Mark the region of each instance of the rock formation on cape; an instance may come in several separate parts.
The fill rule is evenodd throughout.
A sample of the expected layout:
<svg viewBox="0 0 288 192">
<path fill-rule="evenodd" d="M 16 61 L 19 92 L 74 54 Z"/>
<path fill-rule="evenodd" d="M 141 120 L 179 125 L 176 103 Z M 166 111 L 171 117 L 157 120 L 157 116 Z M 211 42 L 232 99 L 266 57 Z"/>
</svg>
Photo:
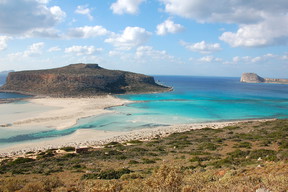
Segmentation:
<svg viewBox="0 0 288 192">
<path fill-rule="evenodd" d="M 160 92 L 167 91 L 171 88 L 156 84 L 153 77 L 135 73 L 116 70 L 110 70 L 102 68 L 97 64 L 72 64 L 65 67 L 45 70 L 23 71 L 9 73 L 5 84 L 0 89 L 2 91 L 18 92 L 23 93 L 37 95 L 46 95 L 56 97 L 84 97 L 109 94 L 123 94 L 128 93 L 130 94 L 137 93 Z"/>
<path fill-rule="evenodd" d="M 284 84 L 288 84 L 288 79 L 279 79 L 267 78 L 263 78 L 254 73 L 243 73 L 241 77 L 240 82 L 249 83 L 267 83 Z"/>
</svg>

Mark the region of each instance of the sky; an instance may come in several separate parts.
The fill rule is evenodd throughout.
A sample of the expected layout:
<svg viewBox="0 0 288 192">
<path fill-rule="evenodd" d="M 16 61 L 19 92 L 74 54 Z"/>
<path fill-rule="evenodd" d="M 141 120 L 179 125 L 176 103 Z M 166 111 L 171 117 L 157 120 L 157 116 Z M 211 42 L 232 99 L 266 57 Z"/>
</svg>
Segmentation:
<svg viewBox="0 0 288 192">
<path fill-rule="evenodd" d="M 153 75 L 223 76 L 230 77 L 239 77 L 244 72 L 253 72 L 265 77 L 288 78 L 288 0 L 219 0 L 215 1 L 207 0 L 0 0 L 0 71 L 9 70 L 29 70 L 54 68 L 76 63 L 96 63 L 105 68 L 124 70 Z"/>
</svg>

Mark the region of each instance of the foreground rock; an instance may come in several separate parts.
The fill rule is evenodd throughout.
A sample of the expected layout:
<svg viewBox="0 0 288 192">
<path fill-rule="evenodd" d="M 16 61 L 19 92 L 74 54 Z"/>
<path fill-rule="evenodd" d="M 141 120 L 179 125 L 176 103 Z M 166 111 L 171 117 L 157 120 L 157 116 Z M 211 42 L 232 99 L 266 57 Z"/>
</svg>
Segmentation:
<svg viewBox="0 0 288 192">
<path fill-rule="evenodd" d="M 80 97 L 110 94 L 138 93 L 159 92 L 168 91 L 170 88 L 156 84 L 153 77 L 140 74 L 116 70 L 109 70 L 102 68 L 97 64 L 73 64 L 65 67 L 46 70 L 25 71 L 8 73 L 6 84 L 0 88 L 3 91 L 8 91 L 39 95 L 45 95 L 57 97 Z"/>
<path fill-rule="evenodd" d="M 246 83 L 269 83 L 284 84 L 288 84 L 288 79 L 279 79 L 267 78 L 263 78 L 254 73 L 243 73 L 241 77 L 240 81 Z"/>
</svg>

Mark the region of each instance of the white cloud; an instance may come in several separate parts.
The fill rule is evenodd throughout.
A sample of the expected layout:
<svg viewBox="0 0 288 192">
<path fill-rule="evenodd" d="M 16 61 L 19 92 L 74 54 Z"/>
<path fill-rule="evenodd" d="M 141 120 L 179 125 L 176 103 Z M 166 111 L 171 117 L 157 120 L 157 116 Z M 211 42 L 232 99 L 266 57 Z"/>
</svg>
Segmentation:
<svg viewBox="0 0 288 192">
<path fill-rule="evenodd" d="M 156 33 L 159 35 L 166 35 L 168 33 L 175 33 L 180 32 L 184 30 L 184 27 L 183 26 L 179 24 L 175 24 L 174 22 L 169 19 L 168 19 L 162 23 L 158 25 L 157 24 L 157 29 Z"/>
<path fill-rule="evenodd" d="M 154 50 L 153 47 L 149 46 L 141 46 L 137 48 L 136 53 L 136 57 L 139 58 L 147 57 L 150 58 L 163 60 L 164 59 L 170 59 L 170 60 L 174 59 L 174 57 L 167 54 L 167 52 L 163 50 L 159 51 L 161 50 Z"/>
<path fill-rule="evenodd" d="M 4 1 L 2 0 L 0 8 L 0 33 L 9 34 L 21 34 L 29 31 L 34 29 L 49 28 L 53 27 L 64 19 L 66 15 L 61 9 L 61 8 L 57 6 L 49 7 L 47 5 L 48 1 L 30 0 L 10 0 Z"/>
<path fill-rule="evenodd" d="M 2 51 L 6 49 L 7 47 L 7 41 L 12 38 L 8 37 L 9 36 L 0 36 L 0 51 Z"/>
<path fill-rule="evenodd" d="M 87 26 L 75 28 L 69 30 L 68 36 L 74 38 L 91 38 L 99 36 L 107 35 L 111 33 L 108 30 L 101 26 L 95 25 L 97 26 Z"/>
<path fill-rule="evenodd" d="M 284 57 L 280 55 L 276 55 L 269 53 L 267 54 L 254 57 L 249 56 L 245 56 L 239 57 L 241 56 L 236 56 L 232 58 L 232 61 L 226 61 L 226 64 L 245 64 L 262 63 L 260 64 L 267 63 L 269 61 L 278 61 L 282 59 Z"/>
<path fill-rule="evenodd" d="M 92 55 L 98 52 L 100 52 L 104 50 L 101 48 L 97 48 L 94 46 L 70 46 L 72 47 L 65 48 L 65 53 L 74 53 L 78 56 L 85 55 Z"/>
<path fill-rule="evenodd" d="M 62 22 L 66 16 L 66 13 L 62 11 L 60 7 L 58 6 L 54 6 L 50 8 L 50 13 L 53 15 L 53 19 L 54 18 L 56 22 Z"/>
<path fill-rule="evenodd" d="M 166 12 L 188 18 L 194 19 L 200 22 L 220 22 L 231 23 L 246 24 L 258 22 L 263 20 L 263 16 L 267 13 L 273 14 L 286 13 L 287 11 L 288 2 L 284 0 L 273 0 L 275 1 L 267 0 L 257 0 L 251 1 L 237 0 L 239 1 L 231 0 L 220 0 L 216 1 L 206 0 L 161 0 L 164 4 Z"/>
<path fill-rule="evenodd" d="M 147 42 L 151 35 L 151 33 L 147 31 L 143 28 L 137 27 L 126 27 L 122 34 L 114 34 L 109 38 L 105 40 L 105 42 L 110 43 L 114 46 L 120 49 L 126 50 L 130 50 L 131 48 L 139 46 Z"/>
<path fill-rule="evenodd" d="M 41 55 L 43 50 L 44 44 L 43 42 L 37 42 L 39 43 L 35 43 L 30 46 L 29 46 L 28 50 L 26 50 L 23 54 L 23 56 L 28 57 Z"/>
<path fill-rule="evenodd" d="M 288 44 L 288 28 L 283 26 L 288 26 L 288 17 L 287 13 L 288 1 L 284 0 L 255 0 L 251 1 L 237 0 L 220 0 L 216 1 L 206 0 L 160 0 L 164 4 L 166 12 L 195 20 L 202 23 L 207 22 L 213 23 L 215 22 L 235 24 L 239 25 L 237 32 L 224 32 L 220 38 L 222 40 L 234 47 L 243 46 L 249 47 L 274 45 L 281 44 Z"/>
<path fill-rule="evenodd" d="M 204 41 L 199 42 L 195 43 L 189 43 L 182 41 L 180 41 L 180 44 L 184 46 L 186 48 L 194 52 L 198 52 L 204 54 L 208 54 L 213 52 L 220 51 L 221 49 L 221 47 L 219 43 L 209 44 Z"/>
<path fill-rule="evenodd" d="M 123 52 L 112 50 L 111 52 L 110 50 L 108 54 L 110 54 L 108 55 L 113 57 L 114 56 L 121 56 L 119 55 L 123 54 Z"/>
<path fill-rule="evenodd" d="M 38 29 L 34 29 L 24 34 L 24 37 L 33 37 L 50 38 L 61 38 L 62 35 L 59 32 L 59 31 L 53 28 L 36 28 Z"/>
<path fill-rule="evenodd" d="M 52 47 L 48 49 L 48 52 L 55 52 L 62 51 L 60 50 L 62 49 L 57 46 L 53 47 Z"/>
<path fill-rule="evenodd" d="M 145 2 L 145 0 L 118 0 L 110 6 L 110 10 L 111 8 L 114 14 L 121 14 L 119 15 L 126 13 L 131 14 L 135 14 L 139 11 L 138 10 L 141 3 Z"/>
<path fill-rule="evenodd" d="M 37 42 L 39 43 L 35 43 L 29 46 L 24 52 L 20 52 L 14 53 L 7 55 L 11 58 L 16 58 L 20 59 L 18 58 L 29 57 L 33 57 L 40 56 L 43 52 L 44 44 L 45 46 L 44 42 Z"/>
<path fill-rule="evenodd" d="M 213 56 L 207 56 L 197 59 L 201 62 L 205 62 L 209 63 L 214 62 L 220 62 L 223 60 L 221 58 L 217 58 Z"/>
<path fill-rule="evenodd" d="M 79 5 L 75 11 L 75 13 L 81 14 L 87 16 L 89 20 L 93 20 L 93 16 L 91 14 L 91 9 L 86 5 L 82 6 L 84 5 Z"/>
<path fill-rule="evenodd" d="M 221 35 L 219 39 L 225 41 L 233 47 L 244 46 L 249 47 L 262 46 L 282 44 L 288 44 L 288 27 L 282 27 L 288 25 L 288 15 L 281 17 L 277 17 L 271 16 L 260 23 L 254 24 L 241 25 L 239 29 L 238 29 L 236 33 L 230 32 L 225 32 Z"/>
</svg>

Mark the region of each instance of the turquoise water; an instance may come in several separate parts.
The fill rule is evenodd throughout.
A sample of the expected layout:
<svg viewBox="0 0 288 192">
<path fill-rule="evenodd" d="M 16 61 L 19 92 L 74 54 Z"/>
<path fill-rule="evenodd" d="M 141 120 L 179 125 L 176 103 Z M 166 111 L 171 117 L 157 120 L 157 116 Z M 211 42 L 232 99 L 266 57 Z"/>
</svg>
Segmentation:
<svg viewBox="0 0 288 192">
<path fill-rule="evenodd" d="M 247 84 L 239 82 L 239 78 L 201 77 L 159 76 L 155 78 L 162 83 L 173 87 L 174 91 L 165 93 L 155 94 L 127 95 L 121 95 L 117 97 L 131 100 L 136 102 L 120 107 L 113 107 L 107 110 L 115 111 L 115 113 L 81 119 L 75 126 L 64 130 L 55 130 L 41 131 L 34 133 L 21 134 L 11 137 L 1 138 L 0 143 L 8 143 L 28 141 L 45 138 L 58 137 L 71 134 L 78 129 L 91 129 L 117 131 L 124 131 L 145 128 L 151 128 L 157 126 L 164 126 L 173 124 L 206 122 L 248 119 L 275 118 L 288 118 L 288 85 L 270 84 Z"/>
<path fill-rule="evenodd" d="M 14 93 L 1 93 L 0 91 L 0 99 L 7 99 L 11 98 L 15 99 L 18 98 L 16 99 L 23 98 L 27 98 L 32 96 L 20 94 Z"/>
</svg>

